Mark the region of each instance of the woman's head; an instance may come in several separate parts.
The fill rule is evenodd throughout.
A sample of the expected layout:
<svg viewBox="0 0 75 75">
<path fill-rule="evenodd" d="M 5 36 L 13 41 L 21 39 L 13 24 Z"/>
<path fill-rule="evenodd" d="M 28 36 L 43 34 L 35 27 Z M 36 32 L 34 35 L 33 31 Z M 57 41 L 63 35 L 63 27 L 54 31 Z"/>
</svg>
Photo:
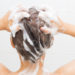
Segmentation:
<svg viewBox="0 0 75 75">
<path fill-rule="evenodd" d="M 20 26 L 20 30 L 15 33 L 15 37 L 14 38 L 12 33 L 12 39 L 13 43 L 15 46 L 15 47 L 19 53 L 23 56 L 24 59 L 30 61 L 34 63 L 39 59 L 41 58 L 41 57 L 44 53 L 46 48 L 50 48 L 51 45 L 53 40 L 52 41 L 53 36 L 51 34 L 47 34 L 43 33 L 40 29 L 40 27 L 45 27 L 43 26 L 50 27 L 51 27 L 49 23 L 47 23 L 44 19 L 39 16 L 40 15 L 40 11 L 33 7 L 28 9 L 28 14 L 31 16 L 27 17 L 23 17 L 19 22 Z M 45 10 L 40 10 L 43 12 L 45 12 Z"/>
</svg>

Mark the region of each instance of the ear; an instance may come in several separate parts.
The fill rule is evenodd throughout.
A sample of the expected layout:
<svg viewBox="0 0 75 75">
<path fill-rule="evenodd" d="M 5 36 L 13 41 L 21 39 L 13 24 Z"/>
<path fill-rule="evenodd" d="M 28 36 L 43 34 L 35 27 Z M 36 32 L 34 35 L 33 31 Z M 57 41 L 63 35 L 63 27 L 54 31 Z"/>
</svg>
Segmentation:
<svg viewBox="0 0 75 75">
<path fill-rule="evenodd" d="M 10 37 L 10 41 L 13 48 L 15 48 L 14 43 L 13 45 L 12 37 Z"/>
</svg>

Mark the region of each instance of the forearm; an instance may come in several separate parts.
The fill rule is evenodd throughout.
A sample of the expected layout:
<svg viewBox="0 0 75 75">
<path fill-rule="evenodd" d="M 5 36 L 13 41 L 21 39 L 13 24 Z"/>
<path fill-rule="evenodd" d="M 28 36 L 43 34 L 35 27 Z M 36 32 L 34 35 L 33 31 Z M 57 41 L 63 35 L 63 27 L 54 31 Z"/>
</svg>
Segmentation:
<svg viewBox="0 0 75 75">
<path fill-rule="evenodd" d="M 4 29 L 4 25 L 3 24 L 2 19 L 0 19 L 0 30 L 3 30 Z"/>
<path fill-rule="evenodd" d="M 62 27 L 60 28 L 59 28 L 58 32 L 59 32 L 73 36 L 75 36 L 75 25 L 70 24 L 66 23 L 63 23 Z"/>
<path fill-rule="evenodd" d="M 60 75 L 75 75 L 75 60 L 73 60 L 73 61 L 63 66 L 54 72 L 55 74 Z"/>
<path fill-rule="evenodd" d="M 6 15 L 1 18 L 0 19 L 0 30 L 4 30 L 11 31 L 9 29 L 8 22 L 9 24 L 8 18 L 10 14 L 10 10 Z"/>
</svg>

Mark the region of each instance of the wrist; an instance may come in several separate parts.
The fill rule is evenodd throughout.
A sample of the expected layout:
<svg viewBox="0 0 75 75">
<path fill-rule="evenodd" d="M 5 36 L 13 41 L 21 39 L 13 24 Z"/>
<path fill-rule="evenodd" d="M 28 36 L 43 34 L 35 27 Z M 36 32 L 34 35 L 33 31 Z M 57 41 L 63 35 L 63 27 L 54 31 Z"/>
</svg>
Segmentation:
<svg viewBox="0 0 75 75">
<path fill-rule="evenodd" d="M 3 23 L 3 19 L 4 18 L 0 19 L 0 30 L 4 30 L 5 28 L 4 21 Z"/>
<path fill-rule="evenodd" d="M 5 18 L 1 18 L 3 19 L 0 19 L 0 30 L 3 30 L 10 31 L 8 24 L 8 22 Z"/>
<path fill-rule="evenodd" d="M 5 16 L 3 16 L 0 20 L 0 24 L 1 22 L 0 27 L 1 29 L 0 30 L 3 30 L 10 31 L 9 26 L 9 22 L 8 18 L 9 18 L 11 12 L 9 12 L 11 11 L 7 12 Z"/>
</svg>

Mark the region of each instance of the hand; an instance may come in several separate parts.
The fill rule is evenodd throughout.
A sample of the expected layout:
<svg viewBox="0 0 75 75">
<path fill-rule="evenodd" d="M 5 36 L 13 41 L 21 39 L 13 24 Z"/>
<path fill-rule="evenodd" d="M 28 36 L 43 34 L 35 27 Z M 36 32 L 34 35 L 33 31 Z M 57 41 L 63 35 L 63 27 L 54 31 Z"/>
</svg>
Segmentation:
<svg viewBox="0 0 75 75">
<path fill-rule="evenodd" d="M 8 22 L 8 18 L 11 12 L 9 10 L 0 20 L 0 30 L 5 30 L 9 31 Z"/>
<path fill-rule="evenodd" d="M 26 13 L 26 9 L 20 5 L 21 6 L 18 6 L 12 10 L 8 11 L 0 20 L 0 30 L 6 30 L 10 32 L 11 32 L 10 26 L 12 26 L 14 21 L 17 20 L 19 20 L 25 16 L 25 17 L 30 16 Z"/>
<path fill-rule="evenodd" d="M 55 34 L 64 29 L 63 28 L 64 23 L 58 16 L 57 19 L 58 17 L 58 22 L 57 22 L 53 20 L 50 21 L 52 25 L 52 28 L 51 29 L 46 27 L 41 27 L 40 30 L 44 32 L 46 34 Z"/>
</svg>

